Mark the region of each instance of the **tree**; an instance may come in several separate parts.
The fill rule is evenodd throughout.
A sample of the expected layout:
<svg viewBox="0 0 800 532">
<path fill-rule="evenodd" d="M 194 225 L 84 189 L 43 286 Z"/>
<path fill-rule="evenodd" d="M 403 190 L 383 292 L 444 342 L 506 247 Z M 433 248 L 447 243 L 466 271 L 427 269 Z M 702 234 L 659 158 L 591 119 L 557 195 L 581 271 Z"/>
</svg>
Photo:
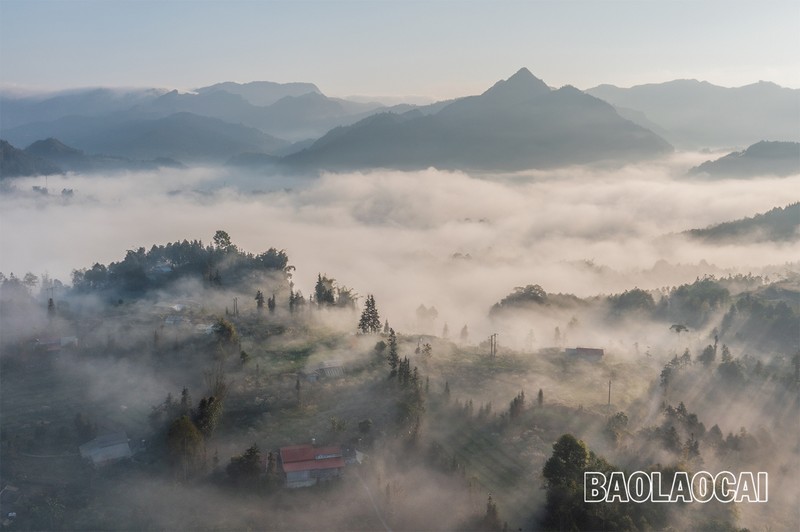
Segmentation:
<svg viewBox="0 0 800 532">
<path fill-rule="evenodd" d="M 190 415 L 192 406 L 192 402 L 190 394 L 187 387 L 183 387 L 181 395 L 180 408 L 180 415 Z"/>
<path fill-rule="evenodd" d="M 244 454 L 230 458 L 230 462 L 226 468 L 226 472 L 236 485 L 253 487 L 257 484 L 261 473 L 261 465 L 260 450 L 255 442 L 252 446 L 245 450 Z"/>
<path fill-rule="evenodd" d="M 213 329 L 217 339 L 218 343 L 224 347 L 227 347 L 233 345 L 238 345 L 238 334 L 234 325 L 228 320 L 220 317 L 215 324 Z"/>
<path fill-rule="evenodd" d="M 539 407 L 541 407 L 543 404 L 544 397 L 543 390 L 540 388 L 537 395 L 537 402 Z"/>
<path fill-rule="evenodd" d="M 172 422 L 167 433 L 167 445 L 170 457 L 174 465 L 182 470 L 184 479 L 188 478 L 189 474 L 198 467 L 201 459 L 203 448 L 203 438 L 201 433 L 188 416 L 184 415 Z"/>
<path fill-rule="evenodd" d="M 442 332 L 442 338 L 447 339 L 449 335 L 449 330 L 448 325 L 445 321 Z"/>
<path fill-rule="evenodd" d="M 707 345 L 704 349 L 698 359 L 703 365 L 707 367 L 711 365 L 714 361 L 716 356 L 716 351 L 713 345 Z"/>
<path fill-rule="evenodd" d="M 388 334 L 390 329 L 388 319 L 386 319 L 384 324 L 383 331 L 384 334 Z"/>
<path fill-rule="evenodd" d="M 222 230 L 217 230 L 214 235 L 212 240 L 215 248 L 218 250 L 226 252 L 232 251 L 236 251 L 236 247 L 232 243 L 231 239 L 229 235 L 226 231 Z"/>
<path fill-rule="evenodd" d="M 618 443 L 621 437 L 627 429 L 629 419 L 624 412 L 618 412 L 610 417 L 607 422 L 604 431 L 605 434 L 611 442 L 615 445 Z"/>
<path fill-rule="evenodd" d="M 499 513 L 495 502 L 494 502 L 491 494 L 488 496 L 486 512 L 483 519 L 482 526 L 483 530 L 500 532 L 503 528 L 499 518 Z"/>
<path fill-rule="evenodd" d="M 563 434 L 553 446 L 553 454 L 546 462 L 543 470 L 543 474 L 548 486 L 582 485 L 583 479 L 583 473 L 587 466 L 589 455 L 585 444 L 570 434 Z"/>
<path fill-rule="evenodd" d="M 257 308 L 259 312 L 262 312 L 263 310 L 265 299 L 262 291 L 258 290 L 256 295 L 254 299 L 256 300 L 257 304 Z"/>
<path fill-rule="evenodd" d="M 267 306 L 270 313 L 274 313 L 276 307 L 276 303 L 275 294 L 273 293 L 270 299 L 269 297 L 267 301 Z"/>
<path fill-rule="evenodd" d="M 681 332 L 685 332 L 689 330 L 688 327 L 682 324 L 674 324 L 670 326 L 670 330 L 671 330 L 677 334 L 680 334 Z"/>
<path fill-rule="evenodd" d="M 39 280 L 37 276 L 30 272 L 27 272 L 23 278 L 22 283 L 27 287 L 30 292 L 32 292 L 33 288 L 38 284 Z"/>
<path fill-rule="evenodd" d="M 194 419 L 195 426 L 205 438 L 209 438 L 213 433 L 218 423 L 221 416 L 223 405 L 222 401 L 212 395 L 207 398 L 202 398 L 199 403 Z"/>
<path fill-rule="evenodd" d="M 342 308 L 356 309 L 355 308 L 358 297 L 354 291 L 346 286 L 336 287 L 336 306 Z"/>
<path fill-rule="evenodd" d="M 387 354 L 387 358 L 390 369 L 390 378 L 397 376 L 400 363 L 400 359 L 398 354 L 397 341 L 394 330 L 390 328 L 388 341 L 389 353 Z"/>
<path fill-rule="evenodd" d="M 315 288 L 315 300 L 318 306 L 331 306 L 335 304 L 334 289 L 334 280 L 318 274 L 318 279 Z"/>
<path fill-rule="evenodd" d="M 375 303 L 374 296 L 368 295 L 366 300 L 364 309 L 361 315 L 358 327 L 363 334 L 372 334 L 380 332 L 381 328 L 380 319 Z"/>
<path fill-rule="evenodd" d="M 460 335 L 460 339 L 462 343 L 466 343 L 468 339 L 469 335 L 467 325 L 465 324 L 461 330 Z"/>
</svg>

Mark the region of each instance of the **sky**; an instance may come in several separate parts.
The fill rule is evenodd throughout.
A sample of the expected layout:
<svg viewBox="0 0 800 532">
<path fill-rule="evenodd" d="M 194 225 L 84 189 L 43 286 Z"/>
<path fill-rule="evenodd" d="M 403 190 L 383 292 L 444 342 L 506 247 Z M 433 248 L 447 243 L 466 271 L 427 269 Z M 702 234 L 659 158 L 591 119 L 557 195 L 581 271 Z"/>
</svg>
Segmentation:
<svg viewBox="0 0 800 532">
<path fill-rule="evenodd" d="M 800 1 L 682 1 L 678 0 L 510 1 L 326 1 L 50 0 L 0 0 L 0 85 L 6 89 L 57 89 L 91 86 L 193 88 L 224 81 L 315 82 L 325 94 L 333 96 L 421 96 L 438 99 L 478 93 L 524 66 L 553 87 L 568 84 L 584 89 L 603 83 L 627 86 L 691 77 L 724 86 L 739 86 L 764 80 L 795 88 L 800 87 Z"/>
</svg>

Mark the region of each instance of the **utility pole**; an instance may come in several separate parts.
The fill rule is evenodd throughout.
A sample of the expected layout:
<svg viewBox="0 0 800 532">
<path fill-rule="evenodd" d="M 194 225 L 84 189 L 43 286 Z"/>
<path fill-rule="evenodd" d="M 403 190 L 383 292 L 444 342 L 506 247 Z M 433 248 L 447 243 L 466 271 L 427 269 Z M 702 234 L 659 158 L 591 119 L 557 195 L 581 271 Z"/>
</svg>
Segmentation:
<svg viewBox="0 0 800 532">
<path fill-rule="evenodd" d="M 493 333 L 489 338 L 490 344 L 490 357 L 492 358 L 496 357 L 497 351 L 497 333 Z"/>
</svg>

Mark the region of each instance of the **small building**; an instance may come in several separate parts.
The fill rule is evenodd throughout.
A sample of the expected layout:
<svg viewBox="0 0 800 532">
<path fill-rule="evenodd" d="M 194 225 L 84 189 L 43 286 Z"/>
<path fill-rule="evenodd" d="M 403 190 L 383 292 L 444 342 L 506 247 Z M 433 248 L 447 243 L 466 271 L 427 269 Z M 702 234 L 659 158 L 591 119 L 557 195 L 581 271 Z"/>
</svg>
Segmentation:
<svg viewBox="0 0 800 532">
<path fill-rule="evenodd" d="M 585 359 L 593 360 L 597 360 L 601 359 L 604 355 L 604 350 L 600 348 L 595 348 L 578 347 L 574 348 L 565 348 L 565 354 L 573 356 L 578 356 Z"/>
<path fill-rule="evenodd" d="M 343 365 L 337 361 L 325 361 L 309 372 L 304 372 L 303 375 L 309 382 L 316 382 L 320 379 L 327 379 L 340 378 L 345 376 Z"/>
<path fill-rule="evenodd" d="M 279 452 L 280 466 L 285 477 L 287 487 L 292 488 L 306 487 L 315 485 L 319 482 L 325 481 L 340 477 L 345 466 L 345 462 L 342 453 L 341 447 L 335 446 L 317 448 L 311 445 L 283 446 Z"/>
<path fill-rule="evenodd" d="M 102 466 L 113 462 L 131 457 L 132 453 L 129 444 L 129 440 L 125 432 L 117 432 L 100 436 L 80 446 L 79 449 L 81 457 L 90 460 L 94 466 Z"/>
</svg>

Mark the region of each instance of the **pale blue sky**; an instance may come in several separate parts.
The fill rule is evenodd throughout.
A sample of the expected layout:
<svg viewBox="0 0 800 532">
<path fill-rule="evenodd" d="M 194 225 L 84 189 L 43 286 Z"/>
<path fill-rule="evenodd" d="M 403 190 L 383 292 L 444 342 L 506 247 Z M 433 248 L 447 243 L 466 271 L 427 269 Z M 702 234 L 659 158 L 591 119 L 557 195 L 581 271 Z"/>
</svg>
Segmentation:
<svg viewBox="0 0 800 532">
<path fill-rule="evenodd" d="M 800 3 L 796 1 L 616 1 L 368 1 L 168 1 L 0 0 L 0 84 L 50 89 L 89 86 L 148 86 L 190 88 L 227 80 L 243 82 L 257 80 L 314 82 L 328 95 L 419 95 L 441 98 L 477 93 L 524 66 L 553 86 L 571 84 L 584 89 L 604 82 L 623 86 L 681 78 L 696 78 L 731 87 L 767 79 L 789 87 L 800 87 Z"/>
</svg>

